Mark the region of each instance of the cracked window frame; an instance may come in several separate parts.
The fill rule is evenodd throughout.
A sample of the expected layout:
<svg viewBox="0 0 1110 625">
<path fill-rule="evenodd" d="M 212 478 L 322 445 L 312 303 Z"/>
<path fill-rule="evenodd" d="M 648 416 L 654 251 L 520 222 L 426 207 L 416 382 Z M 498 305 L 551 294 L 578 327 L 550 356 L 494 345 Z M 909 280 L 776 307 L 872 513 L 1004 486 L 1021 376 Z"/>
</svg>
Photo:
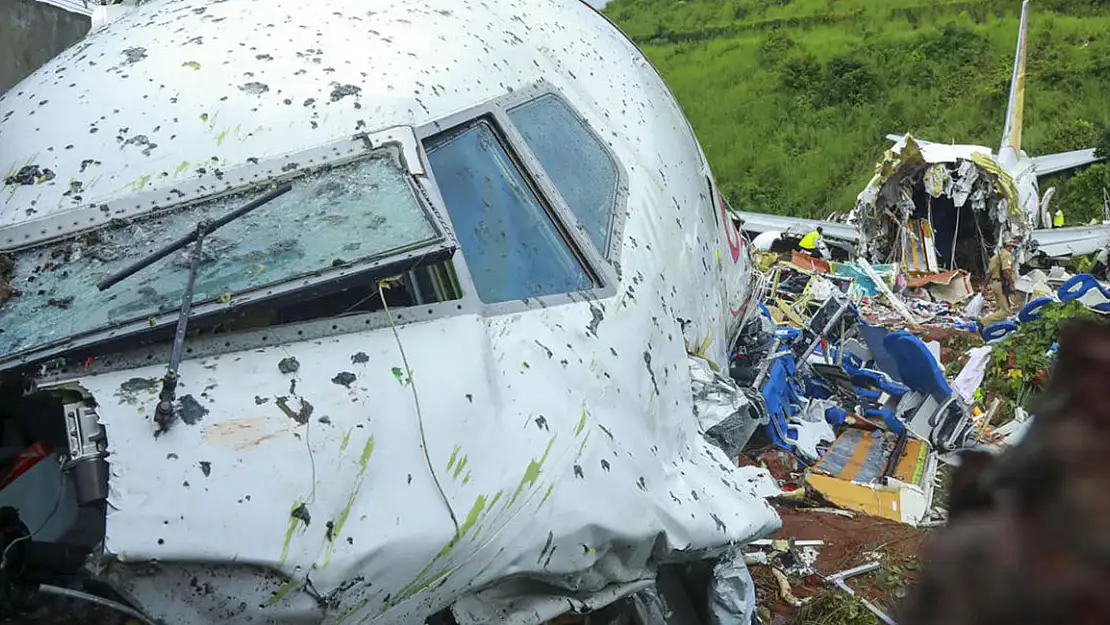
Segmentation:
<svg viewBox="0 0 1110 625">
<path fill-rule="evenodd" d="M 318 297 L 328 296 L 335 316 L 367 312 L 369 300 L 380 299 L 376 280 L 390 276 L 406 288 L 385 290 L 389 305 L 399 307 L 462 299 L 462 288 L 451 259 L 456 239 L 424 187 L 425 181 L 406 165 L 419 161 L 402 146 L 388 144 L 369 149 L 370 137 L 364 137 L 359 155 L 312 168 L 294 167 L 300 154 L 282 159 L 288 163 L 272 182 L 292 182 L 294 190 L 216 232 L 205 239 L 193 315 L 198 331 L 229 332 L 320 318 Z M 57 240 L 6 253 L 14 262 L 7 277 L 14 292 L 0 307 L 0 367 L 5 368 L 142 333 L 162 341 L 177 317 L 191 246 L 146 269 L 103 293 L 96 292 L 95 282 L 192 229 L 202 217 L 220 217 L 265 191 L 268 185 L 240 185 L 229 192 L 122 219 Z M 333 201 L 351 200 L 348 209 L 358 206 L 364 212 L 309 210 L 298 216 L 320 230 L 330 219 L 333 227 L 322 234 L 329 244 L 313 251 L 302 239 L 307 228 L 282 219 L 283 209 L 304 200 L 306 189 Z M 387 198 L 382 203 L 409 217 L 412 230 L 406 240 L 403 224 L 388 225 L 386 209 L 366 212 L 364 203 L 372 191 Z M 370 226 L 385 230 L 378 249 L 352 248 L 344 251 L 336 236 L 353 246 Z M 135 246 L 126 236 L 171 219 L 172 224 L 147 246 Z M 277 238 L 257 239 L 255 249 L 244 249 L 235 232 L 251 228 L 279 233 Z M 125 242 L 135 249 L 107 263 L 93 247 L 106 241 L 117 246 Z M 36 322 L 43 331 L 18 332 L 10 320 L 31 314 L 41 314 Z M 377 174 L 362 191 L 357 184 L 344 186 L 337 177 Z M 98 269 L 81 275 L 74 263 L 99 264 Z M 342 224 L 353 216 L 363 219 L 356 230 Z M 274 303 L 282 303 L 284 319 L 274 319 Z M 286 268 L 274 278 L 273 264 Z M 50 281 L 71 284 L 69 292 Z M 352 293 L 352 286 L 361 283 L 363 293 Z M 225 271 L 213 277 L 212 269 Z M 284 228 L 291 236 L 279 236 Z"/>
</svg>

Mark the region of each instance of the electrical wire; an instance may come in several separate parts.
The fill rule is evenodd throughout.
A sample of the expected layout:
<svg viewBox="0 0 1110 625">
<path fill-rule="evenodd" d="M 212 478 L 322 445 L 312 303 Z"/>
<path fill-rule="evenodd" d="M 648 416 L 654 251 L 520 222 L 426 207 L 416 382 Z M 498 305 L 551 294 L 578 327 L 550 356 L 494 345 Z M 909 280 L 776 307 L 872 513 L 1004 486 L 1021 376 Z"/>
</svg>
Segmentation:
<svg viewBox="0 0 1110 625">
<path fill-rule="evenodd" d="M 455 540 L 460 537 L 460 526 L 455 513 L 440 483 L 429 454 L 421 410 L 417 391 L 410 367 L 395 323 L 389 306 L 384 295 L 384 287 L 385 281 L 378 281 L 378 287 L 379 295 L 384 306 L 387 317 L 400 353 L 409 385 L 412 392 L 421 442 L 421 448 L 430 474 L 440 497 L 447 509 L 455 530 Z"/>
<path fill-rule="evenodd" d="M 40 584 L 39 587 L 40 592 L 68 598 L 81 600 L 112 609 L 149 625 L 156 625 L 153 621 L 136 610 L 124 604 L 89 593 L 51 585 L 44 584 Z"/>
<path fill-rule="evenodd" d="M 7 566 L 7 560 L 10 550 L 16 545 L 23 541 L 32 539 L 32 537 L 42 531 L 53 518 L 57 512 L 65 492 L 64 472 L 59 471 L 58 495 L 51 511 L 39 526 L 38 528 L 24 536 L 17 538 L 8 545 L 0 556 L 0 570 L 6 570 Z M 46 461 L 46 459 L 40 461 Z"/>
<path fill-rule="evenodd" d="M 155 623 L 138 611 L 124 604 L 91 594 L 71 589 L 45 584 L 40 584 L 37 589 L 43 593 L 85 601 L 112 609 L 149 625 L 155 625 Z M 43 522 L 33 531 L 24 536 L 18 538 L 8 545 L 0 556 L 0 570 L 6 569 L 9 552 L 15 545 L 23 541 L 32 539 L 32 537 L 42 531 L 53 518 L 59 509 L 61 501 L 65 493 L 64 473 L 60 473 L 58 496 L 52 509 Z"/>
</svg>

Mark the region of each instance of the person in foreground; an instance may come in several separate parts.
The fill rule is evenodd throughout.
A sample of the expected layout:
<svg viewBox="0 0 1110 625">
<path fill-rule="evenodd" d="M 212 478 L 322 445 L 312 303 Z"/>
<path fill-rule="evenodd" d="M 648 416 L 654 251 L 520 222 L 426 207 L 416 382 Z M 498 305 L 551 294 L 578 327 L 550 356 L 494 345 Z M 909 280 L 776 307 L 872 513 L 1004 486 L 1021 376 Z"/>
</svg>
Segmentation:
<svg viewBox="0 0 1110 625">
<path fill-rule="evenodd" d="M 934 533 L 923 554 L 923 574 L 899 609 L 899 625 L 1029 625 L 1110 623 L 1110 470 L 1104 464 L 1110 454 L 1110 324 L 1075 320 L 1061 327 L 1059 358 L 1048 387 L 1034 408 L 1035 418 L 1022 442 L 997 457 L 978 451 L 967 451 L 952 480 L 948 526 Z"/>
</svg>

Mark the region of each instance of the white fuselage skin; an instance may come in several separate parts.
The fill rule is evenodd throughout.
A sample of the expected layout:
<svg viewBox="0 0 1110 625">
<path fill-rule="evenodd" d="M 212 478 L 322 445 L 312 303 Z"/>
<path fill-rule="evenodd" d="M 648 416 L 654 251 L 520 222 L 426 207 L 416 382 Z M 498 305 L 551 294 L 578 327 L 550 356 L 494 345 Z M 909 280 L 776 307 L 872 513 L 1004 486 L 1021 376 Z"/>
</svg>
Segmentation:
<svg viewBox="0 0 1110 625">
<path fill-rule="evenodd" d="M 746 313 L 751 273 L 747 248 L 724 211 L 702 152 L 682 112 L 653 68 L 618 30 L 583 3 L 564 0 L 429 0 L 415 4 L 375 0 L 334 0 L 319 6 L 284 0 L 152 0 L 88 36 L 0 98 L 0 175 L 34 163 L 57 174 L 37 184 L 0 186 L 0 230 L 101 202 L 213 177 L 214 163 L 222 170 L 393 127 L 421 127 L 543 81 L 555 88 L 608 144 L 627 180 L 616 266 L 598 268 L 614 294 L 599 301 L 525 302 L 513 313 L 494 313 L 466 291 L 467 312 L 399 322 L 397 338 L 389 327 L 184 359 L 180 392 L 204 397 L 205 418 L 153 437 L 157 387 L 126 400 L 119 391 L 128 379 L 161 377 L 165 363 L 78 376 L 68 381 L 94 397 L 110 444 L 110 492 L 105 541 L 106 579 L 149 614 L 168 623 L 411 623 L 509 575 L 535 576 L 588 594 L 608 584 L 649 578 L 657 561 L 683 551 L 708 554 L 776 527 L 777 518 L 720 451 L 702 439 L 693 410 L 686 353 L 696 351 L 726 370 L 729 341 Z M 297 423 L 275 407 L 274 397 L 289 395 L 296 380 L 293 398 L 315 406 L 308 424 Z M 412 371 L 411 388 L 394 373 L 403 364 L 400 343 Z M 358 86 L 357 96 L 330 97 L 338 84 Z M 332 381 L 339 371 L 353 373 L 357 381 L 344 387 Z M 296 357 L 300 370 L 282 374 L 278 361 Z M 290 517 L 303 503 L 312 522 Z M 465 278 L 465 260 L 456 252 L 455 263 Z M 80 181 L 80 203 L 67 192 Z M 146 136 L 139 145 L 116 137 Z M 447 500 L 438 491 L 424 451 Z"/>
<path fill-rule="evenodd" d="M 1036 171 L 1032 160 L 1024 151 L 1016 152 L 1012 147 L 1004 147 L 994 157 L 995 161 L 1013 180 L 1018 200 L 1018 204 L 1032 229 L 1039 227 L 1050 227 L 1050 223 L 1042 223 L 1042 217 L 1040 213 L 1040 202 Z M 1031 233 L 1025 232 L 1023 238 Z"/>
</svg>

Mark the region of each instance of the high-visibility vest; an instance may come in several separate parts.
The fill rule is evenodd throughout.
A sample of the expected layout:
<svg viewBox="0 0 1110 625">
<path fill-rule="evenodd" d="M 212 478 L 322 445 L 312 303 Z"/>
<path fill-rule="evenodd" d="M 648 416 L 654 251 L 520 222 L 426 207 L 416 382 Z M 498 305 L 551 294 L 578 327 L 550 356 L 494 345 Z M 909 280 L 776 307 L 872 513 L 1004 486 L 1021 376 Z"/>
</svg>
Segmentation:
<svg viewBox="0 0 1110 625">
<path fill-rule="evenodd" d="M 818 240 L 821 238 L 821 234 L 815 230 L 810 232 L 803 237 L 799 243 L 799 246 L 805 249 L 816 249 Z"/>
<path fill-rule="evenodd" d="M 1062 210 L 1058 209 L 1055 213 L 1053 219 L 1053 227 L 1063 227 L 1064 223 L 1064 214 Z"/>
</svg>

